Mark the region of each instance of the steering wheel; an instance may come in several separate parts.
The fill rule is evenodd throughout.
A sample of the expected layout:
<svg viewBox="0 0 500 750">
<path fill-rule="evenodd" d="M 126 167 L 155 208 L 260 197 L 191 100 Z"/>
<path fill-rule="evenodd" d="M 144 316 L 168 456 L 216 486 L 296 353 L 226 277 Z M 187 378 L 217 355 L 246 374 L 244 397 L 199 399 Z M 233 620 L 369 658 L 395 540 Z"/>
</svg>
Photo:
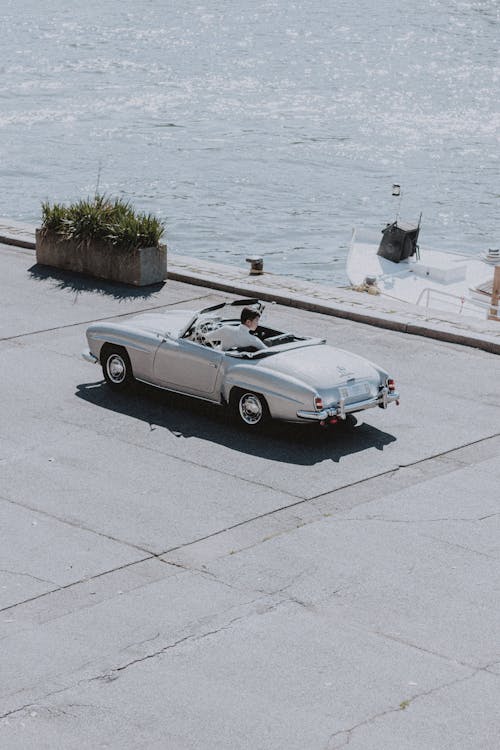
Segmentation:
<svg viewBox="0 0 500 750">
<path fill-rule="evenodd" d="M 196 342 L 215 349 L 215 344 L 206 338 L 206 334 L 217 329 L 221 320 L 212 318 L 198 321 L 195 327 L 194 338 Z"/>
</svg>

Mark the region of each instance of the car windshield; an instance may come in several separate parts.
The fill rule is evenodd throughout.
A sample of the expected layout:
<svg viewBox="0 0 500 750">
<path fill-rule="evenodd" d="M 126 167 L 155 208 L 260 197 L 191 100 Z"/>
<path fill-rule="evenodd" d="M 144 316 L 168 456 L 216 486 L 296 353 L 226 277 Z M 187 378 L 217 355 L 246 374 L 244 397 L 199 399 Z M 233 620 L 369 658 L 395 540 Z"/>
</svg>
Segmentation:
<svg viewBox="0 0 500 750">
<path fill-rule="evenodd" d="M 213 333 L 220 328 L 229 326 L 237 328 L 240 324 L 240 314 L 243 306 L 251 307 L 262 313 L 264 306 L 256 300 L 248 300 L 235 303 L 224 303 L 201 311 L 194 315 L 183 336 L 199 344 L 213 348 L 220 347 Z M 298 346 L 317 344 L 320 340 L 302 336 L 289 332 L 272 328 L 262 323 L 262 316 L 254 335 L 266 345 L 266 349 L 259 348 L 256 352 L 252 346 L 234 347 L 224 350 L 229 356 L 256 356 L 260 357 Z"/>
</svg>

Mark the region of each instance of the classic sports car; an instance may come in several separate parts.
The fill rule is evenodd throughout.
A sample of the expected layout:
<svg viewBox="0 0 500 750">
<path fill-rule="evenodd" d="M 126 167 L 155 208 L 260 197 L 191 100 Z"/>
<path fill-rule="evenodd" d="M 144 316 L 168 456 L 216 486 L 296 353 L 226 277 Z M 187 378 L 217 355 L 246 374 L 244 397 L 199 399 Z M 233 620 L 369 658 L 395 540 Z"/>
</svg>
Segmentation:
<svg viewBox="0 0 500 750">
<path fill-rule="evenodd" d="M 243 424 L 254 428 L 270 417 L 291 422 L 316 422 L 323 425 L 346 419 L 347 415 L 377 406 L 384 408 L 399 399 L 394 382 L 383 369 L 361 357 L 326 344 L 324 339 L 302 336 L 259 325 L 255 333 L 266 345 L 265 349 L 252 351 L 253 347 L 223 351 L 204 337 L 223 325 L 238 326 L 240 322 L 240 308 L 252 306 L 262 313 L 263 304 L 255 299 L 245 299 L 213 306 L 197 312 L 182 310 L 143 313 L 118 322 L 101 322 L 91 325 L 87 330 L 88 350 L 82 354 L 88 361 L 101 363 L 105 380 L 113 390 L 124 390 L 135 380 L 230 407 Z"/>
</svg>

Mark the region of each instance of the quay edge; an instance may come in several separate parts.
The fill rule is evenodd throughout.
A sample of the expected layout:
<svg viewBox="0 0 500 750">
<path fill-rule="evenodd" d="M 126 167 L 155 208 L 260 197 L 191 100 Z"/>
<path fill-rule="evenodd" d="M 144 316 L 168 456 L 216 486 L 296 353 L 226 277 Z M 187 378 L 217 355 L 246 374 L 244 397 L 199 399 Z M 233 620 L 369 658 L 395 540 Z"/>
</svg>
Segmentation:
<svg viewBox="0 0 500 750">
<path fill-rule="evenodd" d="M 500 354 L 500 325 L 495 321 L 478 321 L 433 310 L 423 310 L 414 306 L 337 287 L 331 287 L 269 273 L 259 276 L 250 276 L 247 269 L 207 261 L 187 256 L 169 254 L 169 264 L 167 278 L 177 281 L 233 294 L 258 297 L 266 301 L 331 316 L 338 317 L 373 326 L 483 350 L 495 354 Z M 0 244 L 35 250 L 35 227 L 21 222 L 0 218 Z"/>
</svg>

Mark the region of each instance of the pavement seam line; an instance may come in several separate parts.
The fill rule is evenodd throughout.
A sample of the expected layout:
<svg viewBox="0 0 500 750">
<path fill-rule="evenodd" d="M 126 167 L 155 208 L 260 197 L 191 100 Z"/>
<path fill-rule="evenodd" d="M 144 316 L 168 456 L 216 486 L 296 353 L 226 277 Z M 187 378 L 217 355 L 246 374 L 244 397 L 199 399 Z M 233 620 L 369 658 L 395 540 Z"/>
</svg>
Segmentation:
<svg viewBox="0 0 500 750">
<path fill-rule="evenodd" d="M 90 577 L 86 577 L 61 586 L 57 586 L 57 588 L 42 593 L 35 596 L 0 609 L 0 614 L 16 608 L 17 607 L 30 603 L 51 595 L 60 591 L 63 591 L 82 584 L 89 583 L 107 575 L 129 568 L 155 558 L 155 556 L 151 555 L 139 560 L 132 561 L 108 570 L 102 571 Z M 161 562 L 168 565 L 165 561 L 156 558 Z"/>
<path fill-rule="evenodd" d="M 306 499 L 307 500 L 317 500 L 334 492 L 349 488 L 377 478 L 382 477 L 388 474 L 395 474 L 403 470 L 412 468 L 428 462 L 451 456 L 455 453 L 465 449 L 500 437 L 500 433 L 494 433 L 454 448 L 408 463 L 398 465 L 395 469 L 391 469 L 361 480 L 345 485 L 334 490 L 326 491 L 317 495 Z"/>
<path fill-rule="evenodd" d="M 259 520 L 293 508 L 304 503 L 313 502 L 321 498 L 386 476 L 425 462 L 435 460 L 467 447 L 496 438 L 499 434 L 480 439 L 443 453 L 405 465 L 376 474 L 353 483 L 345 485 L 309 498 L 301 498 L 296 502 L 248 519 L 205 536 L 159 553 L 155 553 L 122 540 L 111 537 L 88 527 L 77 525 L 53 515 L 2 496 L 0 499 L 54 519 L 58 521 L 98 535 L 115 542 L 126 545 L 147 553 L 147 557 L 126 564 L 100 573 L 94 576 L 76 581 L 22 601 L 0 610 L 0 613 L 47 596 L 57 592 L 134 565 L 150 559 L 156 559 L 163 563 L 176 566 L 186 571 L 196 570 L 201 573 L 207 573 L 204 571 L 163 560 L 162 557 L 197 544 Z M 300 524 L 276 532 L 276 536 L 316 521 L 322 517 L 324 513 L 320 513 Z M 250 548 L 256 546 L 264 540 L 260 540 L 249 545 Z M 369 500 L 359 504 L 363 505 L 373 501 Z"/>
<path fill-rule="evenodd" d="M 77 522 L 74 522 L 23 502 L 0 495 L 0 500 L 15 506 L 22 507 L 32 512 L 57 521 L 61 523 L 83 531 L 97 535 L 115 543 L 129 547 L 146 554 L 150 556 L 156 556 L 153 551 L 130 542 L 125 541 Z"/>
<path fill-rule="evenodd" d="M 25 337 L 40 335 L 45 333 L 58 331 L 80 326 L 85 325 L 89 325 L 96 322 L 101 322 L 109 320 L 113 320 L 117 318 L 128 317 L 138 314 L 145 313 L 155 310 L 166 308 L 203 299 L 212 296 L 209 294 L 205 294 L 176 302 L 138 309 L 132 312 L 92 319 L 44 329 L 22 333 L 12 336 L 0 337 L 0 342 L 5 341 L 10 341 Z"/>
<path fill-rule="evenodd" d="M 35 581 L 43 583 L 47 583 L 53 586 L 59 586 L 56 582 L 52 580 L 38 577 L 26 572 L 20 572 L 11 570 L 4 568 L 0 568 L 0 572 L 9 575 L 16 576 L 27 577 Z"/>
<path fill-rule="evenodd" d="M 316 501 L 322 498 L 387 476 L 429 461 L 434 461 L 446 455 L 450 455 L 457 451 L 498 437 L 499 433 L 483 438 L 439 454 L 433 455 L 409 464 L 401 465 L 395 469 L 393 468 L 336 488 L 317 495 L 306 498 L 300 498 L 295 502 L 285 506 L 267 512 L 225 528 L 186 544 L 171 548 L 160 554 L 164 556 L 183 549 L 190 546 L 233 530 L 247 524 L 293 508 L 303 504 Z M 317 517 L 304 523 L 309 523 L 323 516 L 320 512 Z M 372 500 L 367 500 L 359 504 L 362 505 L 372 502 Z M 285 529 L 282 533 L 286 533 Z"/>
</svg>

